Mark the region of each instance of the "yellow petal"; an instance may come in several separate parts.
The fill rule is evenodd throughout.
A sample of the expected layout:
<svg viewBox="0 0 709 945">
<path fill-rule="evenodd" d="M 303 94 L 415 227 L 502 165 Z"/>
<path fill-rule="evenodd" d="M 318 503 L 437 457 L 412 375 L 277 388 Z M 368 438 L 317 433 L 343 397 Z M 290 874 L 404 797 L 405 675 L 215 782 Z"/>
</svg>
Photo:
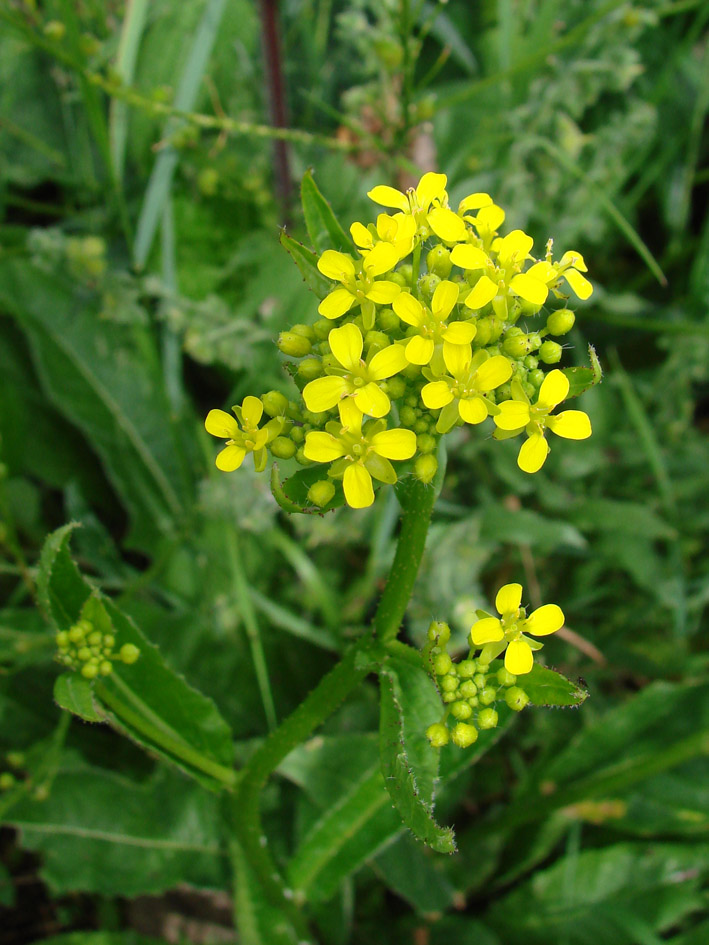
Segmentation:
<svg viewBox="0 0 709 945">
<path fill-rule="evenodd" d="M 380 185 L 375 187 L 366 194 L 375 202 L 383 206 L 395 208 L 404 212 L 409 211 L 409 202 L 405 195 L 399 191 L 389 186 L 384 185 Z"/>
<path fill-rule="evenodd" d="M 386 305 L 391 304 L 398 296 L 401 292 L 401 287 L 395 283 L 387 281 L 376 281 L 366 294 L 366 298 L 377 304 Z M 381 245 L 391 245 L 389 244 L 378 244 Z"/>
<path fill-rule="evenodd" d="M 269 432 L 265 427 L 257 431 L 253 439 L 254 444 L 252 448 L 254 451 L 262 449 L 269 440 Z"/>
<path fill-rule="evenodd" d="M 579 440 L 588 438 L 592 432 L 590 419 L 584 412 L 577 410 L 567 410 L 556 416 L 550 416 L 547 420 L 547 427 L 552 430 L 555 434 L 564 438 Z"/>
<path fill-rule="evenodd" d="M 500 642 L 504 637 L 504 633 L 500 619 L 493 617 L 488 617 L 477 621 L 471 628 L 470 634 L 471 644 L 474 646 L 482 646 L 491 642 Z"/>
<path fill-rule="evenodd" d="M 407 360 L 412 364 L 424 365 L 429 363 L 434 351 L 434 343 L 432 339 L 416 335 L 411 338 L 406 345 L 405 352 Z"/>
<path fill-rule="evenodd" d="M 442 333 L 443 341 L 453 344 L 469 344 L 475 336 L 477 329 L 475 324 L 471 322 L 451 322 Z"/>
<path fill-rule="evenodd" d="M 555 268 L 546 261 L 539 261 L 533 265 L 526 271 L 526 275 L 530 276 L 546 284 L 547 285 L 557 280 L 557 274 Z"/>
<path fill-rule="evenodd" d="M 421 393 L 422 399 L 426 407 L 430 409 L 437 409 L 442 407 L 451 402 L 455 398 L 449 385 L 444 381 L 436 381 L 427 384 L 423 387 Z"/>
<path fill-rule="evenodd" d="M 397 252 L 391 244 L 386 242 L 378 242 L 364 260 L 363 266 L 370 279 L 390 271 L 395 266 L 398 261 L 399 257 Z"/>
<path fill-rule="evenodd" d="M 351 508 L 363 508 L 372 505 L 374 496 L 371 476 L 361 463 L 353 463 L 346 467 L 343 478 L 343 487 L 346 501 Z"/>
<path fill-rule="evenodd" d="M 328 278 L 337 281 L 342 281 L 354 277 L 355 273 L 355 269 L 353 261 L 350 257 L 340 252 L 332 250 L 326 250 L 319 259 L 317 265 L 320 272 Z"/>
<path fill-rule="evenodd" d="M 515 675 L 523 675 L 529 673 L 533 666 L 533 655 L 528 643 L 522 640 L 511 642 L 506 650 L 504 664 L 506 669 L 511 673 Z"/>
<path fill-rule="evenodd" d="M 490 264 L 490 260 L 487 254 L 483 250 L 468 244 L 463 245 L 459 244 L 452 248 L 450 258 L 453 263 L 463 269 L 474 270 L 485 268 Z"/>
<path fill-rule="evenodd" d="M 492 390 L 504 383 L 512 376 L 512 365 L 508 358 L 501 355 L 496 355 L 483 363 L 478 369 L 476 373 L 476 387 L 482 391 L 487 391 Z"/>
<path fill-rule="evenodd" d="M 578 298 L 585 300 L 589 298 L 593 291 L 593 286 L 586 278 L 574 269 L 569 268 L 562 275 L 566 280 Z"/>
<path fill-rule="evenodd" d="M 498 253 L 500 263 L 504 266 L 508 266 L 516 264 L 520 266 L 527 257 L 533 245 L 533 238 L 520 229 L 517 229 L 512 231 L 502 239 L 496 242 L 495 248 Z"/>
<path fill-rule="evenodd" d="M 476 224 L 479 230 L 489 232 L 496 231 L 504 221 L 505 217 L 505 213 L 503 209 L 496 205 L 492 204 L 481 208 L 476 217 Z"/>
<path fill-rule="evenodd" d="M 588 271 L 583 257 L 578 251 L 567 251 L 563 256 L 559 264 L 561 266 L 571 266 L 575 269 L 584 272 Z"/>
<path fill-rule="evenodd" d="M 241 408 L 245 427 L 253 429 L 257 427 L 263 414 L 263 404 L 259 398 L 250 395 L 244 398 Z"/>
<path fill-rule="evenodd" d="M 358 390 L 354 396 L 354 401 L 357 407 L 362 413 L 372 417 L 379 418 L 387 415 L 391 408 L 391 403 L 388 397 L 375 383 L 371 382 Z"/>
<path fill-rule="evenodd" d="M 466 240 L 469 234 L 465 224 L 461 218 L 448 208 L 437 207 L 428 212 L 427 219 L 429 225 L 435 234 L 442 240 L 446 242 L 461 242 Z"/>
<path fill-rule="evenodd" d="M 416 434 L 412 431 L 398 428 L 383 431 L 374 435 L 371 440 L 372 449 L 379 455 L 392 460 L 403 460 L 411 458 L 416 450 Z"/>
<path fill-rule="evenodd" d="M 443 320 L 447 318 L 458 300 L 459 292 L 459 288 L 457 284 L 447 280 L 443 280 L 436 288 L 432 297 L 431 310 L 436 317 Z"/>
<path fill-rule="evenodd" d="M 487 418 L 488 414 L 487 406 L 481 397 L 464 397 L 459 400 L 459 412 L 462 419 L 466 422 L 472 424 L 478 424 L 482 422 Z"/>
<path fill-rule="evenodd" d="M 506 431 L 516 431 L 525 427 L 530 419 L 530 414 L 529 405 L 523 402 L 517 401 L 506 401 L 499 404 L 499 412 L 493 418 L 496 425 L 499 429 Z"/>
<path fill-rule="evenodd" d="M 215 461 L 216 466 L 222 471 L 229 472 L 233 471 L 240 467 L 246 455 L 246 450 L 235 445 L 229 445 L 218 454 Z"/>
<path fill-rule="evenodd" d="M 460 203 L 458 208 L 459 212 L 466 212 L 472 210 L 476 210 L 493 203 L 492 198 L 486 193 L 479 192 L 466 196 Z"/>
<path fill-rule="evenodd" d="M 380 380 L 388 378 L 398 373 L 408 366 L 408 363 L 403 345 L 399 344 L 392 344 L 383 349 L 375 354 L 369 363 L 367 368 L 368 376 L 374 380 Z"/>
<path fill-rule="evenodd" d="M 365 467 L 372 477 L 377 480 L 389 484 L 395 484 L 398 478 L 395 470 L 390 461 L 384 457 L 371 451 L 364 462 Z"/>
<path fill-rule="evenodd" d="M 232 438 L 240 433 L 240 429 L 234 417 L 221 409 L 211 409 L 205 420 L 205 428 L 209 434 L 222 438 L 227 439 Z"/>
<path fill-rule="evenodd" d="M 351 323 L 328 332 L 328 343 L 332 353 L 337 360 L 346 370 L 351 371 L 358 367 L 363 349 L 363 339 L 360 329 L 355 325 Z"/>
<path fill-rule="evenodd" d="M 549 448 L 544 437 L 540 434 L 534 434 L 528 438 L 522 446 L 518 456 L 518 464 L 519 468 L 528 473 L 532 474 L 538 471 L 543 465 L 549 452 Z"/>
<path fill-rule="evenodd" d="M 392 242 L 397 233 L 398 227 L 397 219 L 387 214 L 382 213 L 377 216 L 376 228 L 377 233 L 381 240 Z"/>
<path fill-rule="evenodd" d="M 364 249 L 371 249 L 374 244 L 372 235 L 368 229 L 360 222 L 355 222 L 350 227 L 350 232 L 356 245 Z"/>
<path fill-rule="evenodd" d="M 342 441 L 328 433 L 316 431 L 307 433 L 304 448 L 304 453 L 307 459 L 317 462 L 330 462 L 344 455 L 345 449 Z"/>
<path fill-rule="evenodd" d="M 564 625 L 565 619 L 564 615 L 560 607 L 555 604 L 548 604 L 537 608 L 527 619 L 524 623 L 523 632 L 531 634 L 535 636 L 542 636 L 551 634 L 557 631 Z"/>
<path fill-rule="evenodd" d="M 356 436 L 361 436 L 362 418 L 362 412 L 357 406 L 352 398 L 345 398 L 338 403 L 338 410 L 342 427 Z"/>
<path fill-rule="evenodd" d="M 548 373 L 541 386 L 538 397 L 537 404 L 542 407 L 553 408 L 564 400 L 568 394 L 569 390 L 569 380 L 562 371 L 555 369 Z"/>
<path fill-rule="evenodd" d="M 401 292 L 393 302 L 392 307 L 399 318 L 407 324 L 418 328 L 424 321 L 424 311 L 421 303 L 408 292 Z"/>
<path fill-rule="evenodd" d="M 497 594 L 495 604 L 497 611 L 503 615 L 511 613 L 514 614 L 520 608 L 523 589 L 521 584 L 515 583 L 511 583 L 501 587 Z"/>
<path fill-rule="evenodd" d="M 512 292 L 526 301 L 536 305 L 541 305 L 546 301 L 548 294 L 548 288 L 543 282 L 526 273 L 519 273 L 513 277 L 510 283 L 510 288 Z"/>
<path fill-rule="evenodd" d="M 444 174 L 428 172 L 422 176 L 416 189 L 416 199 L 418 206 L 426 210 L 431 203 L 435 199 L 442 201 L 446 198 L 445 188 L 447 183 L 447 176 Z"/>
<path fill-rule="evenodd" d="M 335 290 L 323 299 L 318 306 L 318 311 L 320 315 L 329 319 L 334 319 L 339 317 L 350 309 L 356 299 L 347 289 L 341 288 Z"/>
<path fill-rule="evenodd" d="M 498 291 L 498 285 L 487 276 L 483 275 L 478 281 L 475 286 L 465 299 L 465 305 L 470 309 L 478 310 L 494 299 Z"/>
<path fill-rule="evenodd" d="M 328 376 L 313 380 L 307 384 L 303 390 L 303 396 L 307 409 L 315 413 L 319 413 L 330 409 L 336 405 L 349 391 L 350 386 L 344 378 L 335 376 Z"/>
<path fill-rule="evenodd" d="M 470 364 L 472 357 L 472 350 L 470 345 L 459 345 L 444 345 L 443 352 L 444 361 L 448 370 L 453 377 L 460 378 L 467 370 Z"/>
</svg>

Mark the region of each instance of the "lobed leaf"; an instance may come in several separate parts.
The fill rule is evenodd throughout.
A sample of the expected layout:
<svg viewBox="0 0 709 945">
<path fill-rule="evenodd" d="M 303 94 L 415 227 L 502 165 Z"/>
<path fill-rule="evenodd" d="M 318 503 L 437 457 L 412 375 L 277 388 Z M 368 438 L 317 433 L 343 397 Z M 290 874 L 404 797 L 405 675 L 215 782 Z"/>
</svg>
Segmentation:
<svg viewBox="0 0 709 945">
<path fill-rule="evenodd" d="M 311 242 L 318 254 L 322 254 L 325 250 L 329 249 L 352 253 L 354 249 L 353 243 L 335 216 L 329 203 L 320 191 L 315 183 L 311 170 L 307 170 L 303 177 L 301 184 L 301 199 L 306 225 Z"/>
</svg>

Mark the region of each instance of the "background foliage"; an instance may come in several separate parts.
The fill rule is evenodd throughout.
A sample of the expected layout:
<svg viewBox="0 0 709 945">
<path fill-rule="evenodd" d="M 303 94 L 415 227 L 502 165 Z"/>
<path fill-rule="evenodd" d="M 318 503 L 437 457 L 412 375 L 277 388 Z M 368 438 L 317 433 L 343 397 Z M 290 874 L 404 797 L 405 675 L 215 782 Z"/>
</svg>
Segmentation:
<svg viewBox="0 0 709 945">
<path fill-rule="evenodd" d="M 506 581 L 521 580 L 535 603 L 558 599 L 576 636 L 549 641 L 546 662 L 586 681 L 592 695 L 580 711 L 529 710 L 464 755 L 444 748 L 436 820 L 457 825 L 459 852 L 450 858 L 424 849 L 403 830 L 382 783 L 377 754 L 376 687 L 364 685 L 314 739 L 288 757 L 266 793 L 267 827 L 295 890 L 312 899 L 324 944 L 407 942 L 699 945 L 709 934 L 709 691 L 702 621 L 709 596 L 707 484 L 709 403 L 708 10 L 702 2 L 551 0 L 456 2 L 282 0 L 279 14 L 290 133 L 285 135 L 290 172 L 277 178 L 258 7 L 246 0 L 4 1 L 0 5 L 0 439 L 1 458 L 0 763 L 3 770 L 0 894 L 1 942 L 45 940 L 64 945 L 137 945 L 156 937 L 229 940 L 229 916 L 204 917 L 233 882 L 220 800 L 104 727 L 72 721 L 54 703 L 53 633 L 31 603 L 45 534 L 73 520 L 72 552 L 86 574 L 158 646 L 168 667 L 214 701 L 233 732 L 240 764 L 265 734 L 271 702 L 278 719 L 293 709 L 369 619 L 393 550 L 398 507 L 391 491 L 364 513 L 340 509 L 320 518 L 280 515 L 265 481 L 245 468 L 233 477 L 216 474 L 202 419 L 207 409 L 287 385 L 272 340 L 277 331 L 315 316 L 314 299 L 278 242 L 278 223 L 307 243 L 293 185 L 309 166 L 344 226 L 374 214 L 365 192 L 377 182 L 402 186 L 431 164 L 448 174 L 451 197 L 486 189 L 541 246 L 549 236 L 584 253 L 597 291 L 580 309 L 565 363 L 584 363 L 587 342 L 595 345 L 608 376 L 581 399 L 595 426 L 593 439 L 553 453 L 542 473 L 530 478 L 516 468 L 513 445 L 459 432 L 405 630 L 418 645 L 432 616 L 451 620 L 461 649 L 471 616 Z M 288 941 L 237 857 L 237 907 L 245 943 Z M 179 887 L 208 891 L 194 903 L 152 902 L 153 914 L 198 912 L 191 925 L 147 924 L 134 899 Z M 213 755 L 230 764 L 230 745 Z"/>
</svg>

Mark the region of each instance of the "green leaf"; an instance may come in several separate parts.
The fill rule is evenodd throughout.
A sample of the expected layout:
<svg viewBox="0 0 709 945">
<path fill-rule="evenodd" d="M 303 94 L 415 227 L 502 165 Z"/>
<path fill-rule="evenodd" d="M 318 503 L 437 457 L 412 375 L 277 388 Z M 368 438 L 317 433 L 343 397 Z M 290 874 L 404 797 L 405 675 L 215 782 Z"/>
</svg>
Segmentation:
<svg viewBox="0 0 709 945">
<path fill-rule="evenodd" d="M 589 497 L 570 510 L 569 516 L 576 526 L 587 531 L 615 531 L 624 532 L 636 538 L 661 539 L 673 539 L 677 537 L 676 531 L 648 506 L 641 503 L 602 498 L 593 498 Z"/>
<path fill-rule="evenodd" d="M 587 690 L 579 684 L 575 684 L 557 672 L 535 663 L 530 673 L 518 679 L 518 683 L 528 695 L 531 703 L 535 706 L 553 707 L 568 706 L 578 707 L 585 701 L 589 694 Z"/>
<path fill-rule="evenodd" d="M 321 193 L 314 181 L 312 173 L 309 169 L 303 176 L 301 187 L 301 198 L 306 225 L 311 242 L 318 254 L 322 254 L 326 250 L 330 249 L 350 253 L 354 251 L 354 244 L 344 230 L 335 216 L 329 203 Z"/>
<path fill-rule="evenodd" d="M 443 861 L 439 857 L 434 858 L 429 851 L 416 842 L 408 832 L 399 837 L 375 858 L 372 865 L 389 888 L 406 900 L 418 913 L 443 913 L 453 905 L 456 891 L 440 867 Z"/>
<path fill-rule="evenodd" d="M 345 501 L 341 481 L 328 479 L 325 467 L 321 463 L 310 467 L 299 470 L 282 484 L 282 493 L 288 503 L 290 503 L 303 513 L 312 514 L 321 514 L 343 505 Z M 328 504 L 322 507 L 313 505 L 308 498 L 308 491 L 313 484 L 322 480 L 330 482 L 335 486 L 335 494 Z"/>
<path fill-rule="evenodd" d="M 231 854 L 235 869 L 236 894 L 235 899 L 235 911 L 239 941 L 246 945 L 297 945 L 299 938 L 287 917 L 267 899 L 261 885 L 254 875 L 238 844 L 232 840 Z"/>
<path fill-rule="evenodd" d="M 307 286 L 318 298 L 323 299 L 331 290 L 331 283 L 320 272 L 317 268 L 317 255 L 300 243 L 288 236 L 285 231 L 281 231 L 280 242 L 289 254 L 300 271 Z"/>
<path fill-rule="evenodd" d="M 593 346 L 589 345 L 588 348 L 589 358 L 591 362 L 591 368 L 579 367 L 564 368 L 562 371 L 568 379 L 570 384 L 569 392 L 566 399 L 572 399 L 582 394 L 593 386 L 599 383 L 602 379 L 603 374 L 601 365 Z"/>
<path fill-rule="evenodd" d="M 54 689 L 54 699 L 60 707 L 89 722 L 106 722 L 106 714 L 98 708 L 90 682 L 77 673 L 65 673 L 56 679 Z"/>
<path fill-rule="evenodd" d="M 538 548 L 542 551 L 551 551 L 563 546 L 579 549 L 586 548 L 587 541 L 575 526 L 565 521 L 554 520 L 528 509 L 512 509 L 501 503 L 491 504 L 485 507 L 480 520 L 480 538 L 487 541 L 504 542 L 527 545 Z"/>
<path fill-rule="evenodd" d="M 81 575 L 69 554 L 69 542 L 74 525 L 67 525 L 48 536 L 41 556 L 38 583 L 40 600 L 58 630 L 66 630 L 90 609 L 93 620 L 115 635 L 117 651 L 127 642 L 139 648 L 141 658 L 129 666 L 116 660 L 112 674 L 94 683 L 94 695 L 102 704 L 111 723 L 145 748 L 180 767 L 212 789 L 220 785 L 233 783 L 234 775 L 232 768 L 234 752 L 230 729 L 212 701 L 194 689 L 180 676 L 167 667 L 156 647 L 150 644 L 133 622 L 108 598 L 92 587 Z"/>
<path fill-rule="evenodd" d="M 405 823 L 417 838 L 438 852 L 451 853 L 456 850 L 452 828 L 441 828 L 433 818 L 434 786 L 438 769 L 438 752 L 431 747 L 425 735 L 427 727 L 440 719 L 441 713 L 440 698 L 431 680 L 424 670 L 392 658 L 380 671 L 380 748 L 382 768 L 386 787 L 397 810 Z"/>
</svg>

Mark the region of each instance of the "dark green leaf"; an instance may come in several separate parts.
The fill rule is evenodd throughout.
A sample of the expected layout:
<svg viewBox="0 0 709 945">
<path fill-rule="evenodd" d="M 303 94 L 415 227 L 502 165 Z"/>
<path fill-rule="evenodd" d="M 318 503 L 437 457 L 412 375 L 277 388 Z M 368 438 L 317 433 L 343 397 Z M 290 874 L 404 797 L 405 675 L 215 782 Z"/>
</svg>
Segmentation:
<svg viewBox="0 0 709 945">
<path fill-rule="evenodd" d="M 456 891 L 441 869 L 442 860 L 416 842 L 408 832 L 403 834 L 375 858 L 372 865 L 390 889 L 403 898 L 419 913 L 443 913 L 452 906 Z"/>
<path fill-rule="evenodd" d="M 290 255 L 300 271 L 307 286 L 318 298 L 322 299 L 331 291 L 331 283 L 320 272 L 317 268 L 317 255 L 290 237 L 283 231 L 280 237 L 281 244 Z"/>
<path fill-rule="evenodd" d="M 89 722 L 106 722 L 106 713 L 101 711 L 94 697 L 93 687 L 89 681 L 77 673 L 65 673 L 56 679 L 54 689 L 54 699 L 60 707 Z"/>
<path fill-rule="evenodd" d="M 380 671 L 381 710 L 380 721 L 380 746 L 382 769 L 387 789 L 396 808 L 406 825 L 416 837 L 439 852 L 452 853 L 456 849 L 452 829 L 439 826 L 433 818 L 434 787 L 438 768 L 438 752 L 431 747 L 425 735 L 427 727 L 440 719 L 441 713 L 440 698 L 430 678 L 424 670 L 392 658 Z"/>
<path fill-rule="evenodd" d="M 600 362 L 592 345 L 589 345 L 588 350 L 591 368 L 580 367 L 564 368 L 563 372 L 569 380 L 570 384 L 569 392 L 566 399 L 575 398 L 600 382 L 602 378 L 603 374 Z"/>
<path fill-rule="evenodd" d="M 555 706 L 580 706 L 589 695 L 588 691 L 580 685 L 573 683 L 557 672 L 535 663 L 530 673 L 518 678 L 518 683 L 528 695 L 533 705 L 550 707 Z"/>
<path fill-rule="evenodd" d="M 565 521 L 554 520 L 528 509 L 511 509 L 501 503 L 488 505 L 483 511 L 480 526 L 480 537 L 485 540 L 529 545 L 544 551 L 550 551 L 563 546 L 580 549 L 586 547 L 586 540 L 576 527 Z"/>
<path fill-rule="evenodd" d="M 672 539 L 676 537 L 676 531 L 648 506 L 641 503 L 602 498 L 587 498 L 570 511 L 570 518 L 577 527 L 589 531 L 618 531 L 627 533 L 635 538 L 664 539 Z"/>
<path fill-rule="evenodd" d="M 287 917 L 267 899 L 260 884 L 236 842 L 232 840 L 231 853 L 235 868 L 236 893 L 235 900 L 235 911 L 239 941 L 246 945 L 297 945 L 299 938 Z"/>
<path fill-rule="evenodd" d="M 306 225 L 311 242 L 318 254 L 322 254 L 326 250 L 330 249 L 350 253 L 355 249 L 352 242 L 336 218 L 329 203 L 320 192 L 313 178 L 312 173 L 309 169 L 303 176 L 301 187 L 301 198 Z"/>
</svg>

